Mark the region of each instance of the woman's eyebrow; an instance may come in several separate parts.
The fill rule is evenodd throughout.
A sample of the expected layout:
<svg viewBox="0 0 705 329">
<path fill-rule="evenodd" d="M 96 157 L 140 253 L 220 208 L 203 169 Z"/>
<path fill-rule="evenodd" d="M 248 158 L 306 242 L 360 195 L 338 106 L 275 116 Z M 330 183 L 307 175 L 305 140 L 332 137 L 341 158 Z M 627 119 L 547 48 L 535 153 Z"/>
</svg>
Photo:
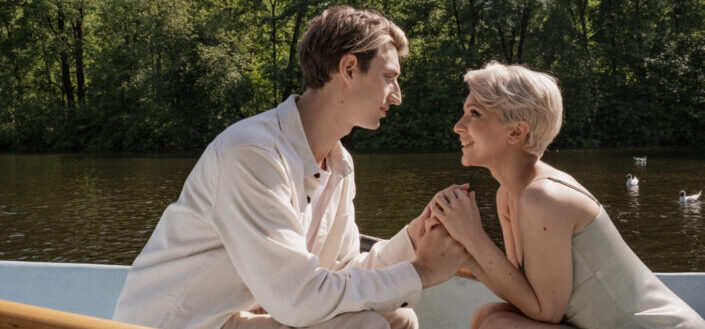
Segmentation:
<svg viewBox="0 0 705 329">
<path fill-rule="evenodd" d="M 465 105 L 464 103 L 464 108 L 467 109 L 473 108 L 478 110 L 481 108 L 476 104 L 470 103 L 466 103 Z"/>
</svg>

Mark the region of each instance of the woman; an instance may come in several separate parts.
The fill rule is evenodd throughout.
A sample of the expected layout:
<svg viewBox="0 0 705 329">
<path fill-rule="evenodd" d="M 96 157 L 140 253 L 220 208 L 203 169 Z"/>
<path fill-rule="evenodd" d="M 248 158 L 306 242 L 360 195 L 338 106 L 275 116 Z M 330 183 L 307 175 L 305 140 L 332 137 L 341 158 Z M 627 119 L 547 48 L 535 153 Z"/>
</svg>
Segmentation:
<svg viewBox="0 0 705 329">
<path fill-rule="evenodd" d="M 584 328 L 705 328 L 705 321 L 661 282 L 638 258 L 623 240 L 599 202 L 575 178 L 539 160 L 546 148 L 560 130 L 562 118 L 562 99 L 555 81 L 550 75 L 531 71 L 521 66 L 506 66 L 492 61 L 479 70 L 470 71 L 464 76 L 470 90 L 464 105 L 464 114 L 454 127 L 462 146 L 462 165 L 487 167 L 500 185 L 496 195 L 496 203 L 507 255 L 492 242 L 483 229 L 473 192 L 467 193 L 461 188 L 447 189 L 438 193 L 429 205 L 431 212 L 427 228 L 439 220 L 453 238 L 460 242 L 473 257 L 466 265 L 475 276 L 497 295 L 508 302 L 486 304 L 476 311 L 470 328 Z"/>
</svg>

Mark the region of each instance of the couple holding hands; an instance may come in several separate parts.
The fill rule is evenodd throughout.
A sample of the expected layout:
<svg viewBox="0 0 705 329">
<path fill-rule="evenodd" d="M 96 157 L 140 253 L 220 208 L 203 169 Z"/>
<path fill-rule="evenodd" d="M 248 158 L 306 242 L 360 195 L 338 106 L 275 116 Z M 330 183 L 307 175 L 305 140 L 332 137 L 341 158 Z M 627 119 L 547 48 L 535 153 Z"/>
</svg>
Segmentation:
<svg viewBox="0 0 705 329">
<path fill-rule="evenodd" d="M 414 310 L 423 289 L 448 280 L 462 265 L 505 302 L 484 305 L 475 312 L 469 328 L 689 328 L 705 328 L 705 321 L 657 279 L 624 242 L 599 201 L 568 174 L 541 161 L 542 154 L 560 130 L 563 117 L 562 98 L 554 77 L 519 66 L 491 62 L 464 75 L 469 91 L 454 131 L 459 135 L 463 166 L 487 167 L 500 185 L 495 198 L 506 251 L 501 250 L 485 233 L 473 191 L 469 185 L 454 185 L 436 194 L 421 214 L 392 238 L 375 244 L 370 252 L 360 253 L 353 201 L 355 192 L 353 159 L 339 141 L 355 127 L 376 129 L 390 107 L 401 103 L 399 58 L 408 55 L 408 42 L 403 31 L 386 17 L 371 11 L 341 6 L 329 8 L 311 20 L 301 42 L 299 56 L 305 89 L 302 95 L 292 95 L 276 108 L 231 125 L 209 144 L 187 179 L 178 200 L 167 207 L 147 245 L 133 263 L 114 315 L 116 320 L 162 328 L 419 328 Z"/>
</svg>

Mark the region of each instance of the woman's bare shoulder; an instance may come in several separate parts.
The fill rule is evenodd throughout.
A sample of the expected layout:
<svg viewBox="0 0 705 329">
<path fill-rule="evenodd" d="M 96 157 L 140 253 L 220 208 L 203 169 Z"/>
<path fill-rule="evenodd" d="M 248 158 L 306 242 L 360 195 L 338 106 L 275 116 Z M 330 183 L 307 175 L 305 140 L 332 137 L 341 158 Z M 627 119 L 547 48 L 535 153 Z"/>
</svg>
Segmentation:
<svg viewBox="0 0 705 329">
<path fill-rule="evenodd" d="M 565 205 L 559 193 L 550 185 L 550 181 L 538 181 L 529 185 L 523 192 L 518 201 L 518 206 L 517 223 L 524 243 L 528 243 L 531 241 L 542 243 L 547 242 L 545 232 L 551 232 L 551 236 L 555 238 L 559 236 L 563 237 L 567 237 L 571 235 L 577 222 L 574 217 L 569 215 L 571 210 Z"/>
<path fill-rule="evenodd" d="M 581 226 L 586 222 L 588 222 L 599 214 L 599 205 L 594 201 L 581 192 L 575 189 L 581 189 L 586 193 L 590 193 L 570 175 L 565 174 L 555 178 L 560 180 L 573 186 L 573 187 L 548 179 L 543 179 L 537 180 L 528 185 L 521 195 L 518 203 L 519 205 L 520 218 L 529 219 L 533 221 L 540 221 L 544 223 L 557 222 L 561 224 L 569 224 L 574 227 Z"/>
</svg>

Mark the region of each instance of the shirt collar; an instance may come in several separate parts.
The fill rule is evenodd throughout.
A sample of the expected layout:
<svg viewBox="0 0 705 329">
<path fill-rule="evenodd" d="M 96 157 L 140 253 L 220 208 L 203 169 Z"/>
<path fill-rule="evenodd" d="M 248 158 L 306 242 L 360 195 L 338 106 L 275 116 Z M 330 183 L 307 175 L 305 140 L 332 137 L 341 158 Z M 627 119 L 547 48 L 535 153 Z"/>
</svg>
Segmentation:
<svg viewBox="0 0 705 329">
<path fill-rule="evenodd" d="M 353 165 L 352 158 L 349 153 L 345 150 L 341 142 L 338 141 L 329 154 L 327 159 L 329 167 L 331 171 L 338 174 L 344 177 L 353 172 Z"/>
<path fill-rule="evenodd" d="M 291 144 L 296 153 L 302 161 L 304 177 L 309 177 L 322 170 L 318 166 L 315 160 L 307 140 L 296 103 L 297 95 L 291 95 L 282 103 L 277 108 L 277 112 L 280 128 L 284 136 Z M 346 176 L 353 171 L 352 158 L 344 149 L 341 142 L 339 140 L 328 155 L 327 165 L 332 173 L 336 173 L 342 176 Z"/>
</svg>

